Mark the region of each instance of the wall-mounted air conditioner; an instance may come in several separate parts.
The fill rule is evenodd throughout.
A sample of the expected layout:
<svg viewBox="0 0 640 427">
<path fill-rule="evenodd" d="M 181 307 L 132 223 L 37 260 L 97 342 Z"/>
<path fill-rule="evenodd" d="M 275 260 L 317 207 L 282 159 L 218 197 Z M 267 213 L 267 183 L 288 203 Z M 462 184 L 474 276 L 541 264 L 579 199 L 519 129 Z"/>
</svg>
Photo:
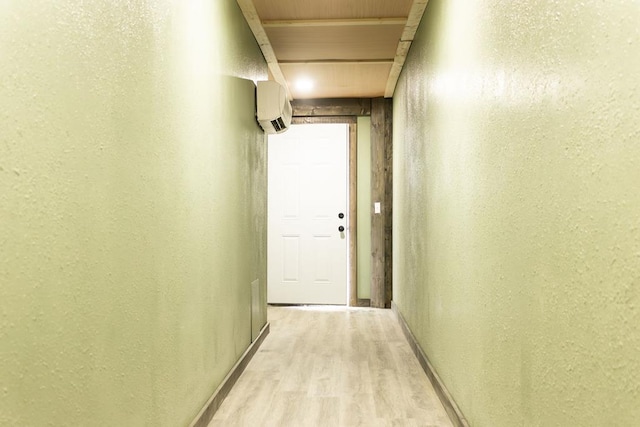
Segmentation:
<svg viewBox="0 0 640 427">
<path fill-rule="evenodd" d="M 281 133 L 286 131 L 290 127 L 292 116 L 292 108 L 287 96 L 285 88 L 275 81 L 258 81 L 256 94 L 257 100 L 257 120 L 264 131 L 269 134 Z"/>
</svg>

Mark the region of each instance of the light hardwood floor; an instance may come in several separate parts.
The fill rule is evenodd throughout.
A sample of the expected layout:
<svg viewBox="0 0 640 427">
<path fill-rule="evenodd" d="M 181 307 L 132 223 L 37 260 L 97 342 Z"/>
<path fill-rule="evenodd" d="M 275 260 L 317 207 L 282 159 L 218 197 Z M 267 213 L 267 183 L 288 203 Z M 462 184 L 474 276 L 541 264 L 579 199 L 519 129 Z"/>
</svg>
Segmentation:
<svg viewBox="0 0 640 427">
<path fill-rule="evenodd" d="M 432 386 L 413 354 L 391 310 L 335 307 L 269 307 L 268 312 L 271 332 L 210 423 L 209 427 L 252 426 L 297 427 L 320 426 L 452 426 L 450 421 Z"/>
</svg>

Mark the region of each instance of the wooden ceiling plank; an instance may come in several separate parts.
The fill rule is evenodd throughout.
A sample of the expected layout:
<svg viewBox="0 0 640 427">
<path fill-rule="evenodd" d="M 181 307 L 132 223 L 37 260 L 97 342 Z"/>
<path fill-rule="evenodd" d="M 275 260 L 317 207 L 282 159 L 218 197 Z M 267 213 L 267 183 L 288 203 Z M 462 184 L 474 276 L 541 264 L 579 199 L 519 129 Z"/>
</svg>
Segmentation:
<svg viewBox="0 0 640 427">
<path fill-rule="evenodd" d="M 268 37 L 262 25 L 261 20 L 254 5 L 253 0 L 236 0 L 246 20 L 258 43 L 267 63 L 269 69 L 275 80 L 285 88 L 289 99 L 292 99 L 291 93 L 286 80 L 281 70 L 274 52 Z"/>
<path fill-rule="evenodd" d="M 294 87 L 292 89 L 294 99 L 320 98 L 365 97 L 380 97 L 384 95 L 385 84 L 393 63 L 375 64 L 356 64 L 322 63 L 320 64 L 281 64 L 282 71 L 289 80 L 293 81 L 302 76 L 311 76 L 315 81 L 315 86 L 311 91 L 303 92 Z"/>
<path fill-rule="evenodd" d="M 262 21 L 262 27 L 267 28 L 296 27 L 318 27 L 355 26 L 366 26 L 389 25 L 406 25 L 408 19 L 395 17 L 393 18 L 373 18 L 351 19 L 330 19 L 308 20 L 266 20 Z"/>
<path fill-rule="evenodd" d="M 414 0 L 400 41 L 399 41 L 393 66 L 392 67 L 387 82 L 384 96 L 387 98 L 393 97 L 396 85 L 402 69 L 406 60 L 407 55 L 416 32 L 421 21 L 429 0 Z"/>
<path fill-rule="evenodd" d="M 260 15 L 265 20 L 291 20 L 310 19 L 314 20 L 321 19 L 349 19 L 368 18 L 391 17 L 406 18 L 410 10 L 412 0 L 285 0 L 254 0 L 254 4 Z"/>
<path fill-rule="evenodd" d="M 372 25 L 327 27 L 290 27 L 264 28 L 267 34 L 277 57 L 280 62 L 287 60 L 298 60 L 302 61 L 327 59 L 344 60 L 383 59 L 394 58 L 396 53 L 398 40 L 401 38 L 405 24 L 380 26 Z"/>
</svg>

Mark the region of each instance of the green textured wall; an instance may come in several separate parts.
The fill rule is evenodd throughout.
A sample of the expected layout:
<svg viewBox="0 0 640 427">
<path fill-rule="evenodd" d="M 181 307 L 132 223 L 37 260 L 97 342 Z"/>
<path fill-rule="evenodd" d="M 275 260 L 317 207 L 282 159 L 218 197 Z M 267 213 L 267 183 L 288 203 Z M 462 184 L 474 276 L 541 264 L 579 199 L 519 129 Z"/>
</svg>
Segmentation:
<svg viewBox="0 0 640 427">
<path fill-rule="evenodd" d="M 259 279 L 263 288 L 266 281 L 266 143 L 254 119 L 254 86 L 251 79 L 266 79 L 266 64 L 234 0 L 212 1 L 54 1 L 8 0 L 0 7 L 0 426 L 72 425 L 103 426 L 181 426 L 192 420 L 251 341 L 251 281 Z M 265 302 L 259 315 L 266 321 Z"/>
<path fill-rule="evenodd" d="M 640 2 L 626 0 L 566 2 L 550 1 L 524 2 L 510 1 L 430 0 L 394 96 L 394 301 L 472 426 L 632 426 L 640 419 L 640 132 Z"/>
<path fill-rule="evenodd" d="M 371 196 L 371 146 L 370 135 L 371 119 L 368 117 L 358 117 L 357 126 L 357 212 L 357 295 L 359 299 L 366 299 L 370 298 L 371 281 L 371 213 L 372 209 Z"/>
</svg>

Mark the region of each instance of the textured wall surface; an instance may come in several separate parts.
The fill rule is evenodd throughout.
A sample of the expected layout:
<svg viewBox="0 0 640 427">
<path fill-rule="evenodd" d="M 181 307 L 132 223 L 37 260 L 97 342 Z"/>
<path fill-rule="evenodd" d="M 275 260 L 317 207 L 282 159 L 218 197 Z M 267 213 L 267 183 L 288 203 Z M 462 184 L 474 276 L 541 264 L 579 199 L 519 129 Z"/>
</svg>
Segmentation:
<svg viewBox="0 0 640 427">
<path fill-rule="evenodd" d="M 636 426 L 640 416 L 640 2 L 624 0 L 547 1 L 527 2 L 507 1 L 431 0 L 402 74 L 394 101 L 394 300 L 472 426 Z"/>
<path fill-rule="evenodd" d="M 103 426 L 178 426 L 189 424 L 251 341 L 250 283 L 256 279 L 266 284 L 266 143 L 254 117 L 254 86 L 251 79 L 266 79 L 267 66 L 234 0 L 81 1 L 73 0 L 40 1 L 8 0 L 0 5 L 0 426 L 72 425 Z"/>
<path fill-rule="evenodd" d="M 370 135 L 371 119 L 368 117 L 358 117 L 357 127 L 358 131 L 357 139 L 358 143 L 357 158 L 357 226 L 358 230 L 357 241 L 357 296 L 361 299 L 366 299 L 370 298 L 371 283 L 371 211 L 372 207 L 371 196 L 371 144 Z"/>
</svg>

